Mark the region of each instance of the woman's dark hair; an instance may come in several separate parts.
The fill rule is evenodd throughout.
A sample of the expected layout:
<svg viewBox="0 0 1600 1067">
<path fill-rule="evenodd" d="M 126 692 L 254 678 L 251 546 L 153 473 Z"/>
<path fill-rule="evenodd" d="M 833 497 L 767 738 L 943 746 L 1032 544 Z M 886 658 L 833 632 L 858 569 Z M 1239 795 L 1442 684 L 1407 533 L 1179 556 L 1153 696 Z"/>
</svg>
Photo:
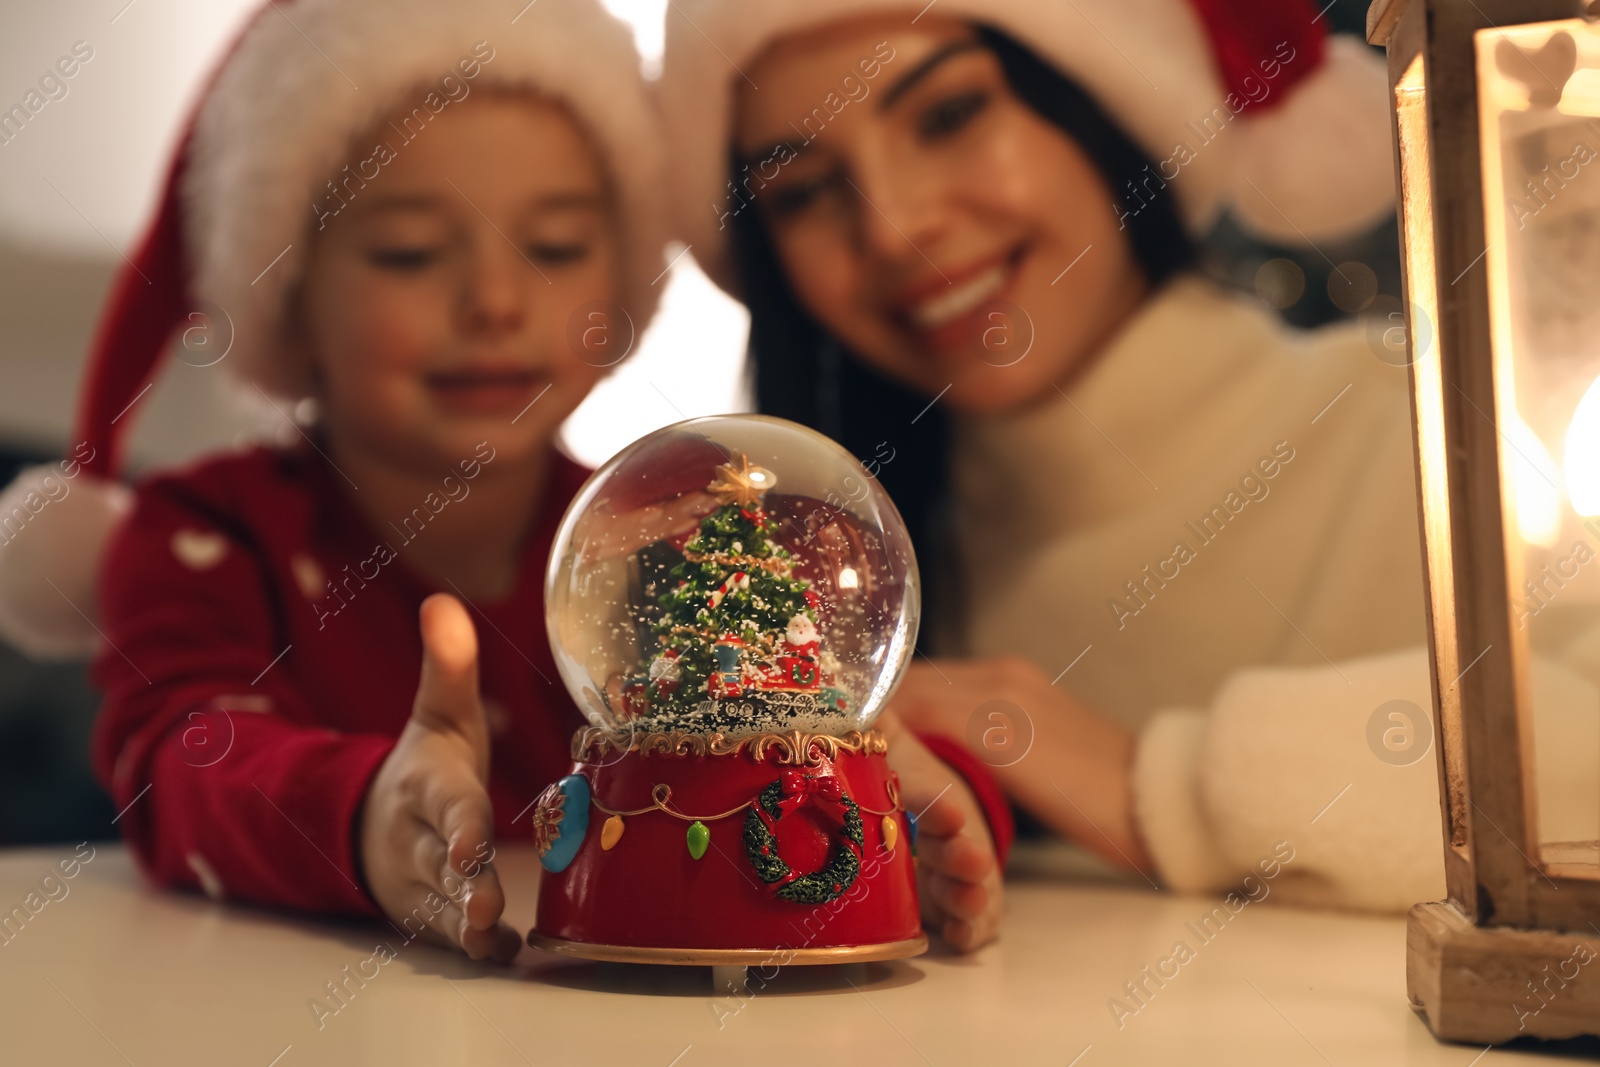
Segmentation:
<svg viewBox="0 0 1600 1067">
<path fill-rule="evenodd" d="M 805 424 L 837 440 L 862 461 L 879 458 L 879 478 L 905 517 L 926 576 L 931 578 L 948 479 L 949 417 L 932 399 L 886 377 L 846 350 L 800 305 L 786 279 L 758 211 L 740 211 L 732 219 L 734 259 L 751 316 L 749 363 L 758 411 Z M 986 26 L 976 26 L 979 41 L 996 55 L 1011 89 L 1031 109 L 1068 135 L 1096 166 L 1115 197 L 1129 184 L 1148 181 L 1155 165 L 1081 87 L 1007 34 Z M 1179 215 L 1174 196 L 1158 195 L 1125 220 L 1132 252 L 1153 288 L 1195 261 L 1196 251 Z M 893 459 L 884 463 L 880 443 L 893 450 Z"/>
</svg>

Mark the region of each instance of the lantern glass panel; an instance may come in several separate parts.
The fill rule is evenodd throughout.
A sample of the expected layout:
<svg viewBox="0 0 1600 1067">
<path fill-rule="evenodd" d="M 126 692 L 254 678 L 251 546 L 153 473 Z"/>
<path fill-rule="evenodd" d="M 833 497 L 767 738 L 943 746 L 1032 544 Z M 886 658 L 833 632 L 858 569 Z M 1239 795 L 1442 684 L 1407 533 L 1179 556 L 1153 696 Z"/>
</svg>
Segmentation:
<svg viewBox="0 0 1600 1067">
<path fill-rule="evenodd" d="M 1417 436 L 1421 492 L 1430 505 L 1422 513 L 1434 577 L 1430 587 L 1435 656 L 1441 673 L 1457 673 L 1454 596 L 1451 582 L 1448 469 L 1445 441 L 1441 356 L 1433 324 L 1438 323 L 1432 164 L 1433 150 L 1428 133 L 1428 97 L 1424 57 L 1418 52 L 1394 86 L 1400 165 L 1400 203 L 1405 259 L 1412 302 L 1406 331 L 1416 398 Z M 1463 774 L 1464 756 L 1459 703 L 1451 691 L 1442 693 L 1441 716 L 1449 826 L 1448 837 L 1452 848 L 1466 857 L 1471 813 Z"/>
<path fill-rule="evenodd" d="M 1529 790 L 1530 826 L 1546 869 L 1577 877 L 1600 878 L 1600 27 L 1575 19 L 1478 31 L 1475 35 L 1487 246 L 1484 255 L 1451 284 L 1475 284 L 1471 271 L 1487 270 L 1494 366 L 1495 412 L 1479 411 L 1494 422 L 1499 444 L 1511 630 Z"/>
</svg>

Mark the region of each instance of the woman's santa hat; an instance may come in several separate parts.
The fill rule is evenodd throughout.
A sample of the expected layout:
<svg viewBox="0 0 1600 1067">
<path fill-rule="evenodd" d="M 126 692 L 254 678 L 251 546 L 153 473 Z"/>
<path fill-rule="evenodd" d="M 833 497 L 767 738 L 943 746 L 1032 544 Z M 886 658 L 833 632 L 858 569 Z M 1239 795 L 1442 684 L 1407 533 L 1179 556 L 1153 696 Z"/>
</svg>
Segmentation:
<svg viewBox="0 0 1600 1067">
<path fill-rule="evenodd" d="M 988 24 L 1021 41 L 1089 92 L 1162 170 L 1190 230 L 1202 233 L 1226 206 L 1252 232 L 1295 244 L 1368 230 L 1392 211 L 1395 180 L 1384 60 L 1352 36 L 1328 37 L 1322 14 L 1307 0 L 945 0 L 918 11 L 920 0 L 676 0 L 668 9 L 662 97 L 678 172 L 681 225 L 697 259 L 724 288 L 737 292 L 725 229 L 730 203 L 728 165 L 733 97 L 748 68 L 766 47 L 785 35 L 865 14 L 904 11 L 908 24 L 928 13 Z"/>
<path fill-rule="evenodd" d="M 202 306 L 232 343 L 222 364 L 277 397 L 302 397 L 310 390 L 306 364 L 284 337 L 285 303 L 299 276 L 309 238 L 320 218 L 362 187 L 358 169 L 374 148 L 352 140 L 398 108 L 419 108 L 408 134 L 461 98 L 488 86 L 529 89 L 562 101 L 594 138 L 617 196 L 622 246 L 621 302 L 641 332 L 655 310 L 666 236 L 660 127 L 629 29 L 591 0 L 546 0 L 521 9 L 500 0 L 279 0 L 265 4 L 243 31 L 201 100 L 167 174 L 155 220 L 128 267 L 115 281 L 93 343 L 76 420 L 73 454 L 84 462 L 26 469 L 0 497 L 0 637 L 40 658 L 88 655 L 96 648 L 94 593 L 98 559 L 112 526 L 130 507 L 130 492 L 117 482 L 122 438 L 178 327 Z"/>
</svg>

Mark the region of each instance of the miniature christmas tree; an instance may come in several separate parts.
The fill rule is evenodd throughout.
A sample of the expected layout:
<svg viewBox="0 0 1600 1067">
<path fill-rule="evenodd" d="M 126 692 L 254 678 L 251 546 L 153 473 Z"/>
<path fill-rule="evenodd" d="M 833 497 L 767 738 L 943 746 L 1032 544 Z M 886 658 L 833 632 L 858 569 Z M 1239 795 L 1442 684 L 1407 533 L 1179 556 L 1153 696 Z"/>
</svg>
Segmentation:
<svg viewBox="0 0 1600 1067">
<path fill-rule="evenodd" d="M 719 467 L 709 490 L 722 505 L 701 521 L 698 532 L 683 548 L 684 561 L 670 571 L 677 585 L 658 598 L 662 614 L 654 625 L 660 649 L 650 665 L 643 703 L 652 718 L 661 713 L 715 714 L 718 701 L 735 701 L 809 711 L 818 708 L 823 679 L 818 656 L 817 597 L 807 580 L 794 576 L 796 560 L 773 540 L 779 526 L 762 507 L 762 496 L 776 484 L 772 473 L 741 456 Z M 729 726 L 743 717 L 729 710 Z"/>
</svg>

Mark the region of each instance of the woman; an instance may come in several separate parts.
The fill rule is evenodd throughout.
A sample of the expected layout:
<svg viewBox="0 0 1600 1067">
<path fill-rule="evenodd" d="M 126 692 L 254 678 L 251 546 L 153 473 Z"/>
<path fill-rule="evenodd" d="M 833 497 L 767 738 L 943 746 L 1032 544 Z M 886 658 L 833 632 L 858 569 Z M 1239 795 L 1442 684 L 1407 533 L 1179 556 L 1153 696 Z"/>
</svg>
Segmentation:
<svg viewBox="0 0 1600 1067">
<path fill-rule="evenodd" d="M 1011 0 L 907 8 L 874 0 L 798 0 L 752 8 L 725 0 L 683 1 L 670 13 L 662 92 L 680 171 L 686 237 L 702 264 L 751 306 L 754 374 L 760 408 L 823 428 L 865 459 L 906 510 L 931 576 L 930 648 L 945 658 L 916 666 L 893 702 L 904 719 L 963 738 L 991 760 L 1017 803 L 1115 863 L 1189 890 L 1218 890 L 1257 870 L 1291 899 L 1397 910 L 1442 889 L 1434 768 L 1423 740 L 1404 759 L 1367 743 L 1369 719 L 1386 707 L 1416 707 L 1410 726 L 1424 730 L 1429 693 L 1406 371 L 1384 361 L 1349 327 L 1301 335 L 1192 273 L 1193 241 L 1223 206 L 1268 235 L 1314 240 L 1371 226 L 1389 209 L 1392 175 L 1383 64 L 1353 40 L 1326 41 L 1309 4 L 1106 0 L 1060 5 Z"/>
</svg>

